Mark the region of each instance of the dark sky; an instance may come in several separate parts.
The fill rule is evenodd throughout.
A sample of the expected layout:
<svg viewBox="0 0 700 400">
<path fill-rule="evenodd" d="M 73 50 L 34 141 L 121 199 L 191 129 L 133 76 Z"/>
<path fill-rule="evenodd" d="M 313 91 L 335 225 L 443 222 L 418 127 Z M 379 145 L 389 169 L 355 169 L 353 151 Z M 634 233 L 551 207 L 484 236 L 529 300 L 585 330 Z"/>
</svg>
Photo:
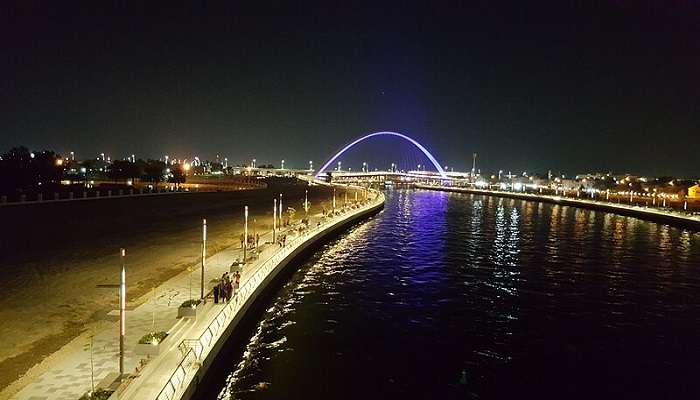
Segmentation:
<svg viewBox="0 0 700 400">
<path fill-rule="evenodd" d="M 0 19 L 0 152 L 20 143 L 34 149 L 75 150 L 79 156 L 93 156 L 101 151 L 120 158 L 134 152 L 138 157 L 213 157 L 217 152 L 239 162 L 250 158 L 302 167 L 312 158 L 316 166 L 349 139 L 382 129 L 403 132 L 423 142 L 441 162 L 464 170 L 471 165 L 471 152 L 480 153 L 480 166 L 489 170 L 585 172 L 594 170 L 662 174 L 700 175 L 700 8 L 699 2 L 601 1 L 543 3 L 524 1 L 509 4 L 488 1 L 444 8 L 414 8 L 402 5 L 363 9 L 334 7 L 277 8 L 255 14 L 236 9 L 152 7 L 58 8 L 37 3 L 5 8 Z"/>
</svg>

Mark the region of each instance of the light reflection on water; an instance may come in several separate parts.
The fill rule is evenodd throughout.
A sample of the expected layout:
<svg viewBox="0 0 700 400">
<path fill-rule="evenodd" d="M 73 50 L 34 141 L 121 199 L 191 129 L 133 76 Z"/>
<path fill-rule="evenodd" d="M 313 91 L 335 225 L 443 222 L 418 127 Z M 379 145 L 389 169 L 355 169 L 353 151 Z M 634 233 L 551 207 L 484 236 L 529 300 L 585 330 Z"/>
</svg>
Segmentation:
<svg viewBox="0 0 700 400">
<path fill-rule="evenodd" d="M 275 296 L 237 361 L 223 367 L 232 371 L 216 392 L 221 399 L 352 398 L 478 398 L 555 393 L 564 397 L 697 397 L 698 391 L 692 384 L 700 351 L 696 337 L 700 323 L 700 234 L 625 217 L 562 206 L 470 195 L 423 191 L 389 191 L 385 211 L 318 251 Z"/>
</svg>

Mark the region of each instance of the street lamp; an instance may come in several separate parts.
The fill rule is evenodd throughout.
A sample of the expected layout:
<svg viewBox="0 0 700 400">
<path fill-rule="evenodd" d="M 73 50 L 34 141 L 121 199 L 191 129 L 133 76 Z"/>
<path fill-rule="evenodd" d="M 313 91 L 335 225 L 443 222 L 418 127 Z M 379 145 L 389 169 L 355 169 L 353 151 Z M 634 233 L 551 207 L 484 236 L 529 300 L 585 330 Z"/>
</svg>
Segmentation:
<svg viewBox="0 0 700 400">
<path fill-rule="evenodd" d="M 284 170 L 284 165 L 285 161 L 283 158 L 281 161 L 281 169 Z"/>
<path fill-rule="evenodd" d="M 126 286 L 125 263 L 125 250 L 123 247 L 120 251 L 121 258 L 120 301 L 120 338 L 119 361 L 119 367 L 120 377 L 124 375 L 124 348 L 125 326 L 125 315 L 126 293 Z"/>
<path fill-rule="evenodd" d="M 277 211 L 277 200 L 278 199 L 274 198 L 273 215 L 273 243 L 277 242 L 276 241 L 276 231 Z"/>
<path fill-rule="evenodd" d="M 309 189 L 305 190 L 305 195 L 304 208 L 306 216 L 308 217 L 308 190 Z"/>
<path fill-rule="evenodd" d="M 204 280 L 205 262 L 206 258 L 206 244 L 207 228 L 207 224 L 206 219 L 202 219 L 202 249 L 201 272 L 201 282 L 200 298 L 204 300 L 204 289 L 205 285 Z"/>
<path fill-rule="evenodd" d="M 313 161 L 310 160 L 309 163 L 309 170 L 312 171 L 313 171 Z"/>
<path fill-rule="evenodd" d="M 125 325 L 126 286 L 125 259 L 125 249 L 121 247 L 120 252 L 121 265 L 120 284 L 101 284 L 96 286 L 100 288 L 117 288 L 119 295 L 119 307 L 120 313 L 119 318 L 120 322 L 119 327 L 119 379 L 122 380 L 124 376 L 124 350 Z"/>
<path fill-rule="evenodd" d="M 245 263 L 247 259 L 247 253 L 248 231 L 248 206 L 244 206 L 244 232 L 243 253 L 243 262 Z"/>
<path fill-rule="evenodd" d="M 282 198 L 283 196 L 281 192 L 279 195 L 279 219 L 280 229 L 283 225 L 282 213 L 283 214 Z"/>
<path fill-rule="evenodd" d="M 334 186 L 333 191 L 333 200 L 332 204 L 333 214 L 335 214 L 336 204 L 336 189 Z"/>
</svg>

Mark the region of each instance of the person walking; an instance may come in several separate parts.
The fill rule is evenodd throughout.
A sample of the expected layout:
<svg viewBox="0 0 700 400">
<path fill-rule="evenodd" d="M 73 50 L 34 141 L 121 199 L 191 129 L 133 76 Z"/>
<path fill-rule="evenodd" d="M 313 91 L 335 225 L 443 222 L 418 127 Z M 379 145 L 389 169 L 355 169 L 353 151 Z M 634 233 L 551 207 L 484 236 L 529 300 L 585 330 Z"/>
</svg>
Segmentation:
<svg viewBox="0 0 700 400">
<path fill-rule="evenodd" d="M 239 271 L 237 271 L 235 275 L 235 280 L 234 289 L 236 293 L 237 293 L 240 287 L 240 281 L 241 275 Z"/>
<path fill-rule="evenodd" d="M 241 232 L 240 238 L 241 248 L 240 246 L 241 250 L 244 246 L 245 235 L 242 233 Z"/>
<path fill-rule="evenodd" d="M 222 296 L 222 302 L 227 302 L 230 295 L 229 295 L 228 291 L 228 287 L 227 283 L 229 279 L 227 272 L 222 275 L 221 283 L 220 281 Z"/>
<path fill-rule="evenodd" d="M 255 241 L 255 248 L 258 248 L 259 244 L 260 236 L 259 234 L 256 234 Z"/>
<path fill-rule="evenodd" d="M 216 283 L 218 284 L 214 286 L 213 291 L 214 300 L 215 304 L 218 304 L 219 300 L 220 283 Z"/>
<path fill-rule="evenodd" d="M 233 285 L 231 280 L 229 279 L 227 283 L 227 288 L 228 296 L 227 303 L 232 298 L 233 294 Z"/>
</svg>

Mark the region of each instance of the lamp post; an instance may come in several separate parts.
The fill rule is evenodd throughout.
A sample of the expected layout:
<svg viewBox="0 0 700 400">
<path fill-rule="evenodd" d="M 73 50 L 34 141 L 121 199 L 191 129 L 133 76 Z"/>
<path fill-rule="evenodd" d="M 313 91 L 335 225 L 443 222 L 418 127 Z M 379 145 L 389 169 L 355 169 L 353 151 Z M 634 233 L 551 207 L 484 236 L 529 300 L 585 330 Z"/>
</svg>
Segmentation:
<svg viewBox="0 0 700 400">
<path fill-rule="evenodd" d="M 123 361 L 124 355 L 125 320 L 126 290 L 125 256 L 125 249 L 121 247 L 120 251 L 121 267 L 120 280 L 120 284 L 100 284 L 96 287 L 103 288 L 117 288 L 119 296 L 119 311 L 120 309 L 119 318 L 120 322 L 119 327 L 119 376 L 120 382 L 124 377 L 124 365 Z"/>
<path fill-rule="evenodd" d="M 207 224 L 206 219 L 203 219 L 202 232 L 202 249 L 201 272 L 201 278 L 200 283 L 201 287 L 200 292 L 200 298 L 204 300 L 204 286 L 205 288 L 204 279 L 204 275 L 206 259 L 206 244 L 207 228 Z"/>
<path fill-rule="evenodd" d="M 347 205 L 347 189 L 346 187 L 344 194 L 344 205 L 343 203 L 344 209 Z"/>
<path fill-rule="evenodd" d="M 274 198 L 273 215 L 273 243 L 277 242 L 276 241 L 276 230 L 277 210 L 277 200 L 278 199 Z"/>
<path fill-rule="evenodd" d="M 283 196 L 281 192 L 279 195 L 279 221 L 280 229 L 284 224 L 282 218 L 283 211 L 282 198 Z"/>
<path fill-rule="evenodd" d="M 247 257 L 247 253 L 248 231 L 248 206 L 244 206 L 244 232 L 243 253 L 243 262 L 246 263 Z"/>
<path fill-rule="evenodd" d="M 306 216 L 308 217 L 308 190 L 309 189 L 305 190 L 305 195 L 304 208 Z"/>
<path fill-rule="evenodd" d="M 313 171 L 313 162 L 311 159 L 309 162 L 309 170 L 312 171 Z"/>
<path fill-rule="evenodd" d="M 119 370 L 120 377 L 124 376 L 124 348 L 125 326 L 125 315 L 126 293 L 125 257 L 125 250 L 123 247 L 120 251 L 121 258 L 120 291 L 120 325 Z"/>
<path fill-rule="evenodd" d="M 333 190 L 333 194 L 332 209 L 334 214 L 335 214 L 336 204 L 336 189 L 334 186 Z"/>
</svg>

